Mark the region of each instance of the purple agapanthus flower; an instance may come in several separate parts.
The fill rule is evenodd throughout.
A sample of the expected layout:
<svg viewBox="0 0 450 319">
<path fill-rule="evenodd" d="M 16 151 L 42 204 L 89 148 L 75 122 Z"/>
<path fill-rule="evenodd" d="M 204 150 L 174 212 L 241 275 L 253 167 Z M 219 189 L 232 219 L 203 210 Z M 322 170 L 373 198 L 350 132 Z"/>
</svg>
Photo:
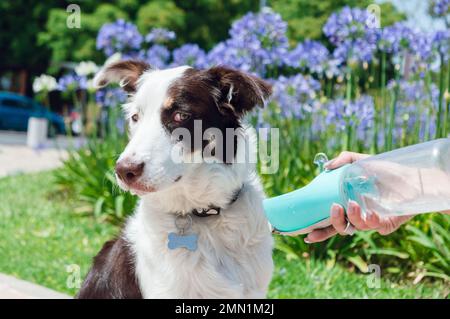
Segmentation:
<svg viewBox="0 0 450 319">
<path fill-rule="evenodd" d="M 305 76 L 301 74 L 297 74 L 297 75 L 290 77 L 281 76 L 274 82 L 272 100 L 275 101 L 280 108 L 281 114 L 287 118 L 305 118 L 307 114 L 311 114 L 315 112 L 320 105 L 318 97 L 318 93 L 321 87 L 320 82 L 309 76 Z"/>
<path fill-rule="evenodd" d="M 368 42 L 375 43 L 377 38 L 378 29 L 371 22 L 373 17 L 368 10 L 357 8 L 351 8 L 347 6 L 338 12 L 331 14 L 323 28 L 324 33 L 335 46 L 345 41 L 360 39 L 364 39 Z"/>
<path fill-rule="evenodd" d="M 423 79 L 416 81 L 401 80 L 400 82 L 390 81 L 387 88 L 392 89 L 398 85 L 399 96 L 397 97 L 394 136 L 394 140 L 399 140 L 404 135 L 414 131 L 418 128 L 420 141 L 424 141 L 426 136 L 434 136 L 436 127 L 436 116 L 439 98 L 439 89 L 433 82 L 428 89 Z"/>
<path fill-rule="evenodd" d="M 64 92 L 77 90 L 80 89 L 82 90 L 87 89 L 87 78 L 84 76 L 78 76 L 78 75 L 74 73 L 70 73 L 65 75 L 64 75 L 58 79 L 57 88 L 57 90 Z"/>
<path fill-rule="evenodd" d="M 432 34 L 416 31 L 414 37 L 414 39 L 411 44 L 411 52 L 415 55 L 421 60 L 423 61 L 427 61 L 433 58 L 432 51 L 432 40 L 433 42 Z"/>
<path fill-rule="evenodd" d="M 368 95 L 363 95 L 351 103 L 351 107 L 346 109 L 346 116 L 350 117 L 356 116 L 358 119 L 351 119 L 350 123 L 358 123 L 358 133 L 362 133 L 366 131 L 371 128 L 372 128 L 374 119 L 375 110 L 375 106 L 373 97 Z M 360 138 L 364 138 L 361 135 Z"/>
<path fill-rule="evenodd" d="M 357 62 L 370 62 L 372 59 L 376 49 L 376 45 L 372 43 L 367 42 L 363 39 L 356 39 L 354 40 L 349 40 L 342 42 L 337 46 L 333 52 L 333 57 L 341 63 L 350 62 L 348 63 Z"/>
<path fill-rule="evenodd" d="M 140 49 L 143 40 L 142 36 L 135 25 L 122 19 L 118 19 L 116 22 L 105 24 L 101 27 L 97 36 L 96 45 L 97 49 L 102 50 L 106 56 L 110 56 L 117 52 L 126 54 L 135 53 Z"/>
<path fill-rule="evenodd" d="M 408 26 L 404 22 L 399 22 L 387 27 L 382 30 L 380 34 L 380 38 L 378 42 L 378 48 L 382 51 L 389 53 L 397 54 L 398 52 L 406 50 L 410 50 L 415 38 L 415 32 Z"/>
<path fill-rule="evenodd" d="M 330 41 L 336 48 L 333 54 L 334 58 L 338 60 L 342 63 L 355 61 L 358 62 L 370 62 L 376 49 L 376 45 L 379 34 L 379 30 L 373 23 L 374 18 L 368 10 L 357 8 L 344 7 L 342 10 L 331 15 L 324 26 L 323 31 Z"/>
<path fill-rule="evenodd" d="M 207 58 L 208 65 L 212 66 L 217 65 L 224 65 L 243 70 L 244 71 L 258 73 L 264 73 L 264 66 L 257 66 L 252 59 L 251 55 L 248 50 L 244 48 L 240 48 L 240 45 L 236 43 L 232 38 L 227 40 L 219 43 L 208 53 Z"/>
<path fill-rule="evenodd" d="M 126 102 L 127 98 L 127 95 L 122 88 L 103 88 L 105 89 L 98 90 L 96 93 L 96 102 L 102 107 L 112 107 L 117 106 Z"/>
<path fill-rule="evenodd" d="M 327 126 L 334 126 L 339 131 L 345 131 L 350 125 L 356 133 L 358 140 L 364 141 L 368 139 L 368 135 L 374 123 L 374 113 L 375 115 L 374 101 L 371 96 L 364 95 L 357 99 L 349 102 L 340 98 L 330 101 L 323 106 L 326 110 L 325 122 Z"/>
<path fill-rule="evenodd" d="M 450 0 L 435 0 L 434 3 L 433 8 L 433 12 L 435 15 L 443 17 L 444 16 L 448 15 L 450 10 Z"/>
<path fill-rule="evenodd" d="M 409 64 L 412 72 L 419 75 L 422 79 L 427 71 L 428 70 L 434 70 L 438 65 L 437 61 L 439 61 L 438 52 L 438 42 L 434 42 L 434 35 L 431 33 L 414 30 L 413 38 L 410 43 L 409 47 L 405 48 L 402 53 L 406 53 L 410 54 L 411 59 Z M 401 63 L 397 60 L 402 57 L 401 53 L 399 56 L 394 56 L 394 63 Z"/>
<path fill-rule="evenodd" d="M 227 65 L 231 66 L 232 65 L 228 62 L 231 61 L 231 57 L 232 55 L 228 49 L 228 45 L 227 41 L 223 41 L 216 44 L 207 54 L 207 61 L 208 65 L 212 66 L 215 65 Z"/>
<path fill-rule="evenodd" d="M 173 59 L 172 66 L 176 66 L 187 65 L 198 68 L 202 68 L 206 67 L 207 63 L 207 57 L 205 51 L 200 48 L 197 44 L 185 44 L 178 48 L 173 51 Z"/>
<path fill-rule="evenodd" d="M 432 48 L 442 57 L 444 62 L 448 62 L 450 55 L 450 30 L 441 30 L 435 32 L 432 38 Z"/>
<path fill-rule="evenodd" d="M 324 45 L 317 41 L 306 40 L 306 41 L 300 43 L 292 50 L 288 52 L 285 58 L 284 63 L 288 66 L 298 68 L 303 71 L 308 70 L 314 73 L 320 73 L 324 72 L 324 68 L 326 63 L 329 58 L 329 51 Z"/>
<path fill-rule="evenodd" d="M 433 34 L 421 31 L 408 26 L 403 22 L 399 22 L 383 29 L 380 33 L 380 38 L 378 42 L 378 48 L 381 52 L 385 52 L 391 54 L 393 63 L 399 67 L 403 67 L 403 71 L 407 72 L 406 67 L 410 69 L 410 71 L 423 77 L 426 71 L 430 69 L 435 63 L 436 59 L 436 51 L 433 47 L 434 45 Z"/>
<path fill-rule="evenodd" d="M 324 62 L 323 67 L 324 71 L 324 75 L 329 79 L 343 75 L 343 71 L 340 67 L 341 62 L 339 59 L 331 58 L 325 61 Z"/>
<path fill-rule="evenodd" d="M 156 68 L 161 69 L 165 68 L 168 64 L 171 56 L 171 54 L 167 47 L 163 45 L 158 44 L 154 44 L 147 50 L 141 50 L 139 54 L 139 59 L 143 60 L 150 64 L 152 67 Z"/>
<path fill-rule="evenodd" d="M 282 65 L 285 56 L 288 51 L 288 39 L 286 35 L 287 27 L 287 23 L 283 21 L 280 15 L 269 8 L 263 8 L 260 12 L 256 13 L 251 12 L 245 15 L 240 19 L 234 22 L 229 32 L 231 38 L 220 43 L 212 50 L 208 56 L 208 62 L 212 65 L 223 64 L 265 77 L 267 74 L 268 69 Z"/>
<path fill-rule="evenodd" d="M 380 38 L 378 42 L 378 50 L 393 54 L 394 56 L 409 53 L 415 55 L 422 60 L 427 60 L 431 58 L 432 50 L 432 37 L 430 34 L 416 30 L 408 26 L 403 22 L 398 22 L 391 26 L 389 26 L 383 29 L 380 34 Z"/>
<path fill-rule="evenodd" d="M 176 37 L 176 33 L 165 28 L 153 28 L 145 37 L 145 41 L 148 43 L 156 44 L 160 44 L 174 40 Z"/>
</svg>

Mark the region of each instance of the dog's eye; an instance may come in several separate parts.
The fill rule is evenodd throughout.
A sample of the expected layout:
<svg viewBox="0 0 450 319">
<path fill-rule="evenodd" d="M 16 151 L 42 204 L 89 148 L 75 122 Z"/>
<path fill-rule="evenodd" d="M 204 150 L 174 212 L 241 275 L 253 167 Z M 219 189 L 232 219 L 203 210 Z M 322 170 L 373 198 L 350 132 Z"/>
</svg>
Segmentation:
<svg viewBox="0 0 450 319">
<path fill-rule="evenodd" d="M 133 114 L 131 117 L 131 119 L 133 122 L 137 122 L 139 119 L 139 115 L 137 114 Z"/>
<path fill-rule="evenodd" d="M 173 120 L 178 123 L 184 122 L 190 118 L 190 114 L 182 112 L 175 112 L 173 115 Z"/>
</svg>

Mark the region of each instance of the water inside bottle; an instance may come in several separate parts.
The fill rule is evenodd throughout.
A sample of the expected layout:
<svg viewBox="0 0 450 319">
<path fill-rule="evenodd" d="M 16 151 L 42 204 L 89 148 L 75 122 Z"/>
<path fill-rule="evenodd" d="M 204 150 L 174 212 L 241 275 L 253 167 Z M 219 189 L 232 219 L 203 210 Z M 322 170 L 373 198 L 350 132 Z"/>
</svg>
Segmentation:
<svg viewBox="0 0 450 319">
<path fill-rule="evenodd" d="M 374 176 L 369 176 L 362 174 L 345 178 L 343 185 L 343 191 L 347 198 L 356 201 L 361 207 L 364 213 L 368 211 L 374 212 L 380 215 L 388 216 L 413 215 L 423 213 L 438 212 L 450 209 L 450 188 L 445 193 L 433 193 L 429 190 L 434 186 L 429 184 L 415 185 L 415 190 L 420 190 L 407 199 L 399 194 L 404 194 L 409 185 L 406 185 L 399 180 L 397 186 L 393 180 L 389 181 L 390 186 L 388 191 L 386 185 L 386 181 L 383 181 Z M 392 189 L 397 189 L 399 192 L 392 192 Z"/>
</svg>

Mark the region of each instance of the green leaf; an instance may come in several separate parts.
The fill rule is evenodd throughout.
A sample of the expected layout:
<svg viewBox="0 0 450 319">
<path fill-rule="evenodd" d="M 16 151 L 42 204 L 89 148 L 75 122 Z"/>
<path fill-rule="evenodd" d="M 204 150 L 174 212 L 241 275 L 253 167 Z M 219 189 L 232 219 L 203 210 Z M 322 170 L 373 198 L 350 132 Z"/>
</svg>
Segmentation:
<svg viewBox="0 0 450 319">
<path fill-rule="evenodd" d="M 385 255 L 394 256 L 402 259 L 406 259 L 409 258 L 409 254 L 392 249 L 384 249 L 376 248 L 374 249 L 368 249 L 365 251 L 369 254 L 374 254 Z"/>
<path fill-rule="evenodd" d="M 124 196 L 122 195 L 120 195 L 115 198 L 115 213 L 116 217 L 121 218 L 125 215 L 123 215 L 123 210 Z"/>
<path fill-rule="evenodd" d="M 357 267 L 360 271 L 364 273 L 368 272 L 368 266 L 366 262 L 359 256 L 357 255 L 353 255 L 355 256 L 347 256 L 346 259 Z"/>
<path fill-rule="evenodd" d="M 300 258 L 296 250 L 295 250 L 289 245 L 281 241 L 277 241 L 276 245 L 276 249 L 280 250 L 281 251 L 286 254 L 286 258 L 289 259 L 296 259 L 296 260 L 300 259 Z"/>
<path fill-rule="evenodd" d="M 99 217 L 100 216 L 102 212 L 102 208 L 105 201 L 105 198 L 101 197 L 96 201 L 94 209 L 94 215 L 95 217 Z"/>
</svg>

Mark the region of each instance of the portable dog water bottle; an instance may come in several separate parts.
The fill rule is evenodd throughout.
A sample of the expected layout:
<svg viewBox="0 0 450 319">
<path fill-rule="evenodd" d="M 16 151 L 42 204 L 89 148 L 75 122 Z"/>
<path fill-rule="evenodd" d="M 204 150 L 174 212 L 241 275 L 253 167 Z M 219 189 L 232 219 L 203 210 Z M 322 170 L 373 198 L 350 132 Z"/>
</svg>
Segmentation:
<svg viewBox="0 0 450 319">
<path fill-rule="evenodd" d="M 450 138 L 444 138 L 411 146 L 380 154 L 346 165 L 334 170 L 323 170 L 311 183 L 300 189 L 277 197 L 266 199 L 263 204 L 266 216 L 276 232 L 286 235 L 295 235 L 307 233 L 314 229 L 328 226 L 330 208 L 333 203 L 340 204 L 345 208 L 349 199 L 356 201 L 361 207 L 364 212 L 371 211 L 383 216 L 390 215 L 408 215 L 431 212 L 450 210 Z M 322 165 L 326 160 L 326 156 L 318 154 L 314 162 Z"/>
</svg>

